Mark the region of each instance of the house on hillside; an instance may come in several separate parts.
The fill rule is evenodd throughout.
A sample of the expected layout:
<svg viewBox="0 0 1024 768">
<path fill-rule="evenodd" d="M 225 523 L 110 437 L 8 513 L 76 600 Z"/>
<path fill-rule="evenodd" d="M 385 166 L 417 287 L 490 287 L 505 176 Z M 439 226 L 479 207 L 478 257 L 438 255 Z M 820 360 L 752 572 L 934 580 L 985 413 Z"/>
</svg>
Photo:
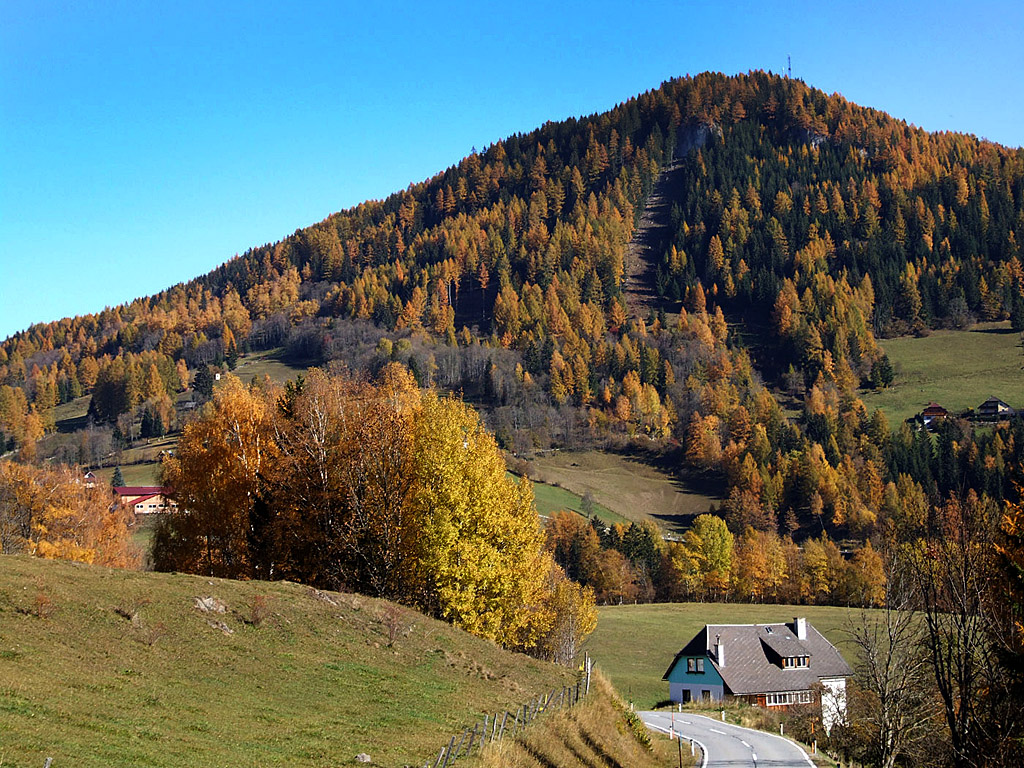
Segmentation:
<svg viewBox="0 0 1024 768">
<path fill-rule="evenodd" d="M 1003 401 L 993 396 L 980 405 L 975 410 L 975 419 L 979 421 L 997 421 L 1001 419 L 1008 419 L 1015 415 L 1014 409 Z"/>
<path fill-rule="evenodd" d="M 946 409 L 934 402 L 930 402 L 921 412 L 920 417 L 926 429 L 935 421 L 940 421 L 948 417 L 949 413 Z"/>
<path fill-rule="evenodd" d="M 113 488 L 120 504 L 130 507 L 136 515 L 161 513 L 178 512 L 178 505 L 167 497 L 166 489 L 161 486 L 121 486 Z"/>
<path fill-rule="evenodd" d="M 681 703 L 696 701 L 720 701 L 728 697 L 742 699 L 753 705 L 770 708 L 815 703 L 820 699 L 823 726 L 828 730 L 846 717 L 846 680 L 853 672 L 836 647 L 803 618 L 795 618 L 792 623 L 744 625 L 707 625 L 676 654 L 663 678 L 669 682 L 670 700 Z"/>
</svg>

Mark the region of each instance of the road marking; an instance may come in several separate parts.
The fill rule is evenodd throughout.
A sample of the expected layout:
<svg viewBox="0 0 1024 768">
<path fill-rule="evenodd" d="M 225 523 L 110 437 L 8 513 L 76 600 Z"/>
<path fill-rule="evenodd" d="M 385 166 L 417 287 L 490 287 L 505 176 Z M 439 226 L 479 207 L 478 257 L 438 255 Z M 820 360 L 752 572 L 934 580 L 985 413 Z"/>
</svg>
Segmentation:
<svg viewBox="0 0 1024 768">
<path fill-rule="evenodd" d="M 726 732 L 719 730 L 715 728 L 709 728 L 708 730 L 711 732 L 721 735 L 727 735 Z"/>
<path fill-rule="evenodd" d="M 757 756 L 755 752 L 752 752 L 752 760 L 756 765 L 757 760 Z"/>
<path fill-rule="evenodd" d="M 740 730 L 746 730 L 766 736 L 781 740 L 797 750 L 803 757 L 811 768 L 815 768 L 815 764 L 802 746 L 791 739 L 771 732 L 764 731 L 760 731 L 730 724 L 730 727 L 734 727 Z M 713 728 L 709 728 L 709 730 L 725 735 L 723 731 L 717 731 Z M 711 720 L 711 718 L 701 716 L 705 720 Z"/>
<path fill-rule="evenodd" d="M 741 739 L 740 738 L 741 744 L 742 744 L 749 749 L 750 748 L 751 748 L 749 743 Z"/>
</svg>

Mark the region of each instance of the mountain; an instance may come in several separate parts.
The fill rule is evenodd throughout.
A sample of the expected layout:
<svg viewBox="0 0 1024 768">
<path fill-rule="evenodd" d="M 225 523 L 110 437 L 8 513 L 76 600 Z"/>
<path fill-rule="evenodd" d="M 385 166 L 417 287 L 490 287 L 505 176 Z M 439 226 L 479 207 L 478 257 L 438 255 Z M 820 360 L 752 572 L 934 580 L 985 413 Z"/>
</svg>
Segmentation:
<svg viewBox="0 0 1024 768">
<path fill-rule="evenodd" d="M 421 383 L 456 390 L 486 409 L 489 424 L 510 451 L 550 445 L 574 447 L 638 436 L 683 444 L 679 464 L 725 485 L 724 515 L 738 533 L 747 526 L 805 537 L 822 533 L 868 538 L 893 520 L 906 520 L 908 498 L 938 498 L 968 486 L 998 499 L 1013 492 L 1005 466 L 1018 458 L 1023 440 L 947 427 L 935 447 L 907 428 L 891 433 L 883 413 L 867 414 L 857 388 L 885 385 L 893 373 L 878 338 L 1002 317 L 1024 328 L 1024 280 L 1016 231 L 1024 229 L 1024 152 L 956 133 L 932 134 L 791 79 L 755 72 L 733 77 L 709 73 L 665 83 L 604 113 L 555 123 L 499 141 L 444 171 L 387 198 L 339 212 L 276 243 L 252 249 L 188 283 L 101 313 L 33 326 L 0 344 L 0 427 L 9 446 L 31 456 L 56 404 L 90 393 L 94 423 L 116 425 L 116 438 L 130 437 L 146 417 L 150 432 L 176 429 L 182 417 L 172 398 L 209 364 L 232 363 L 241 352 L 279 348 L 290 360 L 317 363 L 335 360 L 371 373 L 394 359 L 408 366 Z M 61 456 L 91 462 L 78 441 Z M 779 398 L 800 413 L 788 418 Z"/>
</svg>

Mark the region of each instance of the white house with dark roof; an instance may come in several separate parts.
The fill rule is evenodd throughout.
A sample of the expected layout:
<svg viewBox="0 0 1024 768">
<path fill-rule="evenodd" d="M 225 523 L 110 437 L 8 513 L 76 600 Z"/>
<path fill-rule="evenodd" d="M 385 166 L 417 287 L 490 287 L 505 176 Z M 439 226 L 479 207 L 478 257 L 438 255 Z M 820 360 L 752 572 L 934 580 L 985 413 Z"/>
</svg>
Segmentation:
<svg viewBox="0 0 1024 768">
<path fill-rule="evenodd" d="M 975 419 L 981 421 L 995 421 L 1012 418 L 1015 414 L 1014 409 L 1009 405 L 1000 399 L 993 396 L 980 405 L 975 410 Z"/>
<path fill-rule="evenodd" d="M 820 691 L 823 723 L 826 730 L 846 716 L 846 680 L 853 672 L 836 647 L 803 618 L 795 618 L 792 623 L 744 625 L 706 625 L 674 658 L 663 678 L 669 683 L 671 701 L 683 703 L 694 701 L 719 701 L 729 697 L 743 699 L 754 705 L 765 707 L 783 707 L 816 702 Z"/>
</svg>

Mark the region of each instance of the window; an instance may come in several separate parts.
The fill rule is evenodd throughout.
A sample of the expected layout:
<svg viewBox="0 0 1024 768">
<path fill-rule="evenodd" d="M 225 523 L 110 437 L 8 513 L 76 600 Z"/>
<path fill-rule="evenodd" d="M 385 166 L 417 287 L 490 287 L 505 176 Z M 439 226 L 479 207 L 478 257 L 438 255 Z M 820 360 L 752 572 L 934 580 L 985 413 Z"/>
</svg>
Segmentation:
<svg viewBox="0 0 1024 768">
<path fill-rule="evenodd" d="M 703 674 L 705 670 L 704 667 L 704 658 L 689 658 L 687 664 L 688 673 L 694 674 Z"/>
<path fill-rule="evenodd" d="M 701 694 L 702 700 L 706 702 L 711 700 L 711 690 L 702 689 Z"/>
<path fill-rule="evenodd" d="M 813 693 L 810 691 L 798 691 L 794 692 L 770 693 L 766 695 L 766 702 L 767 706 L 785 706 L 795 704 L 806 704 L 814 702 Z"/>
<path fill-rule="evenodd" d="M 782 660 L 782 665 L 784 669 L 799 668 L 807 668 L 809 665 L 809 656 L 798 656 L 796 657 L 784 657 Z"/>
</svg>

